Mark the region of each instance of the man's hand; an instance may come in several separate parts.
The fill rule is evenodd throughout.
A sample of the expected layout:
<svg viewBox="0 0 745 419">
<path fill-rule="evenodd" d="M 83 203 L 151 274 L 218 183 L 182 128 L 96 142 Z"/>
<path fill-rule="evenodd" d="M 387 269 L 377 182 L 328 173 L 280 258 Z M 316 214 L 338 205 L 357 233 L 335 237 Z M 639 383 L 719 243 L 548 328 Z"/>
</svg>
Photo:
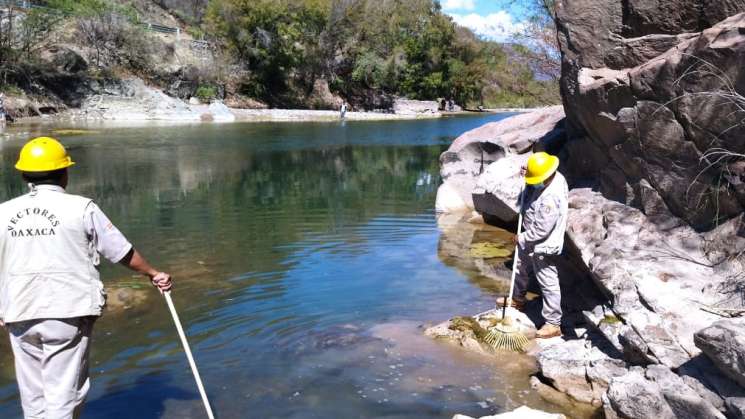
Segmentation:
<svg viewBox="0 0 745 419">
<path fill-rule="evenodd" d="M 522 165 L 520 169 L 520 173 L 521 177 L 525 177 L 527 173 L 527 165 Z"/>
<path fill-rule="evenodd" d="M 151 282 L 154 286 L 158 288 L 161 294 L 167 291 L 170 291 L 172 287 L 172 283 L 171 276 L 168 274 L 163 272 L 159 272 L 152 276 L 151 277 Z"/>
<path fill-rule="evenodd" d="M 511 240 L 513 245 L 518 245 L 519 241 L 519 236 L 517 235 L 513 235 Z"/>
<path fill-rule="evenodd" d="M 133 270 L 149 277 L 153 286 L 157 287 L 161 293 L 168 291 L 172 288 L 171 276 L 167 273 L 161 272 L 152 267 L 139 253 L 136 249 L 132 248 L 129 252 L 119 263 Z"/>
</svg>

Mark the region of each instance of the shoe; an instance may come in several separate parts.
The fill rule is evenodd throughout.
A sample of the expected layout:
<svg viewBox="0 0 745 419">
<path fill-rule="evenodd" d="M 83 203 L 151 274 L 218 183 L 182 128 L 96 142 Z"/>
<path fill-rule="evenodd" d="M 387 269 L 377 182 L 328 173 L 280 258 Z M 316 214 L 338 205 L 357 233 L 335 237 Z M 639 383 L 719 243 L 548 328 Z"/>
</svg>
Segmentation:
<svg viewBox="0 0 745 419">
<path fill-rule="evenodd" d="M 511 303 L 511 307 L 521 312 L 524 312 L 526 303 L 524 300 L 518 299 L 513 299 Z M 497 299 L 496 304 L 496 305 L 498 309 L 502 309 L 507 303 L 507 297 L 502 297 Z"/>
<path fill-rule="evenodd" d="M 541 339 L 547 339 L 563 335 L 561 329 L 559 326 L 546 323 L 536 333 L 536 338 Z"/>
</svg>

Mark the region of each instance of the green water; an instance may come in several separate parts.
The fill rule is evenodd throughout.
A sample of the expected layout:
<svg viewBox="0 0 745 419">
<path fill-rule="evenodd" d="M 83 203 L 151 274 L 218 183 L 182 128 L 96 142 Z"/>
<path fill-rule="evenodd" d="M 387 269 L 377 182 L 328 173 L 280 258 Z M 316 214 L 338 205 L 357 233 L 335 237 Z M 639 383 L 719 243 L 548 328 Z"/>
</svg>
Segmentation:
<svg viewBox="0 0 745 419">
<path fill-rule="evenodd" d="M 175 275 L 175 298 L 215 410 L 220 418 L 449 418 L 456 412 L 480 417 L 524 404 L 548 409 L 529 389 L 527 372 L 532 366 L 522 357 L 486 360 L 423 337 L 420 325 L 490 309 L 497 285 L 451 251 L 436 223 L 433 209 L 438 180 L 438 156 L 458 134 L 504 115 L 426 121 L 202 125 L 167 127 L 90 127 L 98 132 L 62 138 L 77 164 L 71 174 L 70 192 L 92 196 L 135 245 L 158 267 Z M 121 267 L 105 266 L 101 270 L 110 294 L 110 309 L 96 325 L 92 354 L 93 385 L 83 418 L 203 418 L 200 401 L 165 305 L 158 294 Z M 20 410 L 6 338 L 0 345 L 0 418 L 20 417 Z M 22 140 L 17 138 L 2 143 L 0 166 L 0 200 L 17 195 L 26 188 L 11 169 Z M 48 132 L 48 128 L 31 127 L 24 137 Z"/>
</svg>

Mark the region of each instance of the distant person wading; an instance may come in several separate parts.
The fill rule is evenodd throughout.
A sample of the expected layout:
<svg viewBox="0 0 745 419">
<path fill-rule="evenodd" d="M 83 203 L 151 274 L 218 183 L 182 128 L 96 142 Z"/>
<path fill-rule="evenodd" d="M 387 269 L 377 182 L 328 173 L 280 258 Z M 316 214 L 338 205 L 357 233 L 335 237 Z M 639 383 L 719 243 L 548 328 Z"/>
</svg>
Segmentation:
<svg viewBox="0 0 745 419">
<path fill-rule="evenodd" d="M 16 166 L 29 186 L 30 192 L 0 205 L 0 222 L 4 223 L 0 231 L 0 318 L 9 332 L 24 415 L 28 419 L 66 419 L 78 416 L 89 389 L 89 344 L 94 322 L 101 315 L 105 302 L 105 296 L 98 269 L 100 256 L 147 276 L 158 289 L 165 292 L 172 287 L 170 275 L 154 269 L 133 247 L 91 199 L 66 193 L 69 167 L 75 164 L 60 143 L 53 138 L 41 137 L 30 141 L 22 149 Z"/>
<path fill-rule="evenodd" d="M 347 111 L 347 103 L 345 102 L 343 102 L 340 108 L 340 119 L 345 119 Z"/>
<path fill-rule="evenodd" d="M 0 126 L 3 126 L 6 122 L 6 116 L 4 104 L 5 99 L 5 95 L 2 93 L 0 93 Z"/>
</svg>

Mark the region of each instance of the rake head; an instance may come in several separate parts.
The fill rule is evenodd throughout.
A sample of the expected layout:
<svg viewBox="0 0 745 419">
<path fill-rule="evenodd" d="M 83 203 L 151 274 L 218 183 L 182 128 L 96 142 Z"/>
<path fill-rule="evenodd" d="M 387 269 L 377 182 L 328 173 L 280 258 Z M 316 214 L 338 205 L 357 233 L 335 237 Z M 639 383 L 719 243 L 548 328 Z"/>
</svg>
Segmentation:
<svg viewBox="0 0 745 419">
<path fill-rule="evenodd" d="M 517 352 L 525 352 L 530 341 L 512 325 L 506 317 L 503 321 L 491 328 L 483 340 L 495 350 L 507 350 Z"/>
</svg>

